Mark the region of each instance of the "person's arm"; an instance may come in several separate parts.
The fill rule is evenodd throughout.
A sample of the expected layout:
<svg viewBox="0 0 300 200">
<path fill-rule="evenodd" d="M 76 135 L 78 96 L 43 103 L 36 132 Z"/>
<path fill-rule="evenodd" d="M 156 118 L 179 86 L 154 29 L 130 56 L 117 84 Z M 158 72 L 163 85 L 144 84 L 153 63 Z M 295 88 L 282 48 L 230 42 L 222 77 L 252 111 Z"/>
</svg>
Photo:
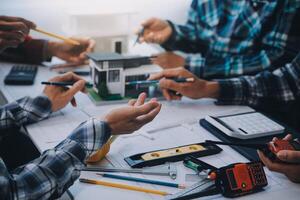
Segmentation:
<svg viewBox="0 0 300 200">
<path fill-rule="evenodd" d="M 60 197 L 68 187 L 70 187 L 80 174 L 80 170 L 83 168 L 85 159 L 97 150 L 104 144 L 105 144 L 110 136 L 110 129 L 107 123 L 95 119 L 91 119 L 83 123 L 76 128 L 69 137 L 53 149 L 45 151 L 40 157 L 29 163 L 19 168 L 10 173 L 6 170 L 4 163 L 0 159 L 0 196 L 4 199 L 54 199 Z"/>
<path fill-rule="evenodd" d="M 83 123 L 76 128 L 67 139 L 63 141 L 53 149 L 45 151 L 40 157 L 25 165 L 9 173 L 0 158 L 0 196 L 4 199 L 55 199 L 61 196 L 67 188 L 71 186 L 75 180 L 79 177 L 80 171 L 84 165 L 84 162 L 88 156 L 92 155 L 102 147 L 107 141 L 111 135 L 122 134 L 128 134 L 137 130 L 154 119 L 161 109 L 161 105 L 155 99 L 145 102 L 146 98 L 146 93 L 141 93 L 137 100 L 131 100 L 126 107 L 116 109 L 107 114 L 102 121 L 95 119 L 91 119 Z"/>
<path fill-rule="evenodd" d="M 19 62 L 26 63 L 39 64 L 45 61 L 50 62 L 53 56 L 57 57 L 67 62 L 73 63 L 79 65 L 84 63 L 87 59 L 86 54 L 91 53 L 94 49 L 95 45 L 95 41 L 89 38 L 71 38 L 77 41 L 81 44 L 77 46 L 69 44 L 65 42 L 55 41 L 50 41 L 39 39 L 32 39 L 28 36 L 25 41 L 16 48 L 9 48 L 3 51 L 0 55 L 0 60 L 8 61 L 13 62 Z"/>
<path fill-rule="evenodd" d="M 247 53 L 238 55 L 233 55 L 229 53 L 224 57 L 216 57 L 213 55 L 207 55 L 204 57 L 200 54 L 187 54 L 185 57 L 185 68 L 187 69 L 199 77 L 208 79 L 215 78 L 220 78 L 233 77 L 241 75 L 250 75 L 255 74 L 269 68 L 272 64 L 272 62 L 281 56 L 284 51 L 284 48 L 278 48 L 274 47 L 267 50 L 261 49 L 260 51 Z M 282 42 L 273 38 L 274 44 Z"/>
<path fill-rule="evenodd" d="M 297 97 L 300 90 L 300 86 L 299 82 L 300 78 L 300 55 L 299 53 L 292 63 L 278 69 L 272 72 L 266 71 L 260 73 L 255 76 L 245 76 L 238 78 L 219 80 L 219 89 L 218 104 L 244 104 L 256 106 L 264 105 L 266 103 L 275 102 L 279 102 L 284 103 L 294 101 Z"/>
<path fill-rule="evenodd" d="M 6 129 L 14 128 L 18 128 L 24 125 L 31 123 L 36 122 L 48 116 L 51 112 L 51 103 L 47 97 L 43 95 L 42 95 L 35 98 L 25 97 L 12 103 L 0 107 L 0 133 L 4 133 Z"/>
<path fill-rule="evenodd" d="M 284 54 L 287 37 L 286 36 L 290 29 L 294 17 L 295 11 L 286 11 L 280 12 L 281 16 L 270 31 L 264 30 L 268 33 L 257 33 L 260 28 L 248 30 L 249 37 L 242 41 L 238 41 L 240 45 L 235 45 L 236 41 L 232 36 L 232 31 L 237 31 L 236 23 L 239 23 L 236 18 L 241 10 L 245 7 L 244 1 L 232 1 L 232 5 L 227 13 L 221 9 L 222 5 L 218 5 L 219 10 L 213 3 L 215 1 L 206 1 L 202 3 L 194 1 L 191 8 L 187 24 L 182 26 L 173 24 L 169 22 L 172 28 L 172 34 L 167 42 L 161 45 L 168 50 L 181 50 L 189 53 L 185 59 L 185 67 L 199 77 L 203 78 L 228 77 L 249 74 L 254 74 L 270 67 L 273 61 L 274 61 Z M 242 51 L 243 47 L 249 42 L 256 42 L 251 38 L 257 38 L 258 42 L 263 44 L 254 44 L 252 50 Z M 221 17 L 226 19 L 226 25 L 218 24 Z M 222 31 L 226 33 L 217 33 L 216 30 Z M 261 39 L 258 34 L 264 34 Z M 207 52 L 207 47 L 209 43 L 210 48 Z M 261 19 L 257 18 L 258 22 Z M 224 4 L 223 6 L 229 6 Z"/>
<path fill-rule="evenodd" d="M 170 36 L 167 41 L 160 45 L 168 51 L 173 51 L 178 50 L 183 51 L 187 53 L 203 53 L 207 51 L 208 46 L 205 40 L 200 40 L 200 35 L 204 37 L 202 39 L 211 37 L 213 33 L 213 28 L 209 23 L 211 22 L 206 20 L 211 20 L 219 17 L 217 12 L 212 12 L 216 9 L 215 6 L 209 7 L 208 5 L 213 1 L 209 1 L 201 3 L 195 0 L 192 3 L 188 13 L 188 19 L 185 25 L 177 25 L 170 21 L 167 21 L 172 30 L 172 34 Z M 203 15 L 199 21 L 199 14 Z"/>
<path fill-rule="evenodd" d="M 51 56 L 49 56 L 47 52 L 48 46 L 48 41 L 46 40 L 36 39 L 32 39 L 28 36 L 25 41 L 16 48 L 9 48 L 3 51 L 0 55 L 0 59 L 4 61 L 16 62 L 20 62 L 38 64 L 44 61 L 49 61 L 51 60 Z"/>
</svg>

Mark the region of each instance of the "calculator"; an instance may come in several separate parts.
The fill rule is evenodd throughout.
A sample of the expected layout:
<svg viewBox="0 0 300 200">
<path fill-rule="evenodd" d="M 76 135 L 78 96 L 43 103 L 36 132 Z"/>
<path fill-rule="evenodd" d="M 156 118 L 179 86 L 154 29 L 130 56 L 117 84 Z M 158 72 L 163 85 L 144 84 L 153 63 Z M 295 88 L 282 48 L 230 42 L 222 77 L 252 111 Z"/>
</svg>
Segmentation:
<svg viewBox="0 0 300 200">
<path fill-rule="evenodd" d="M 247 139 L 267 136 L 280 134 L 284 132 L 285 128 L 279 124 L 267 117 L 261 113 L 257 112 L 251 112 L 247 113 L 244 113 L 232 115 L 214 117 L 210 116 L 205 117 L 205 120 L 228 136 L 240 139 Z"/>
<path fill-rule="evenodd" d="M 5 84 L 10 85 L 32 85 L 34 82 L 36 74 L 37 74 L 38 66 L 30 65 L 16 65 L 12 67 L 8 75 L 5 77 L 4 82 Z"/>
</svg>

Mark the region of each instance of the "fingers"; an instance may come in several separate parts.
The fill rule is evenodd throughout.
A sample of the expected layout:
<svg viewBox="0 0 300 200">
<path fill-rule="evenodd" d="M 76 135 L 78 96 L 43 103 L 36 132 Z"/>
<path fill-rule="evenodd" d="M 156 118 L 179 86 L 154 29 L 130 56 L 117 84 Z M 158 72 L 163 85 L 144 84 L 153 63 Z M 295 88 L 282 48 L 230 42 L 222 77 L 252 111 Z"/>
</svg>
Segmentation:
<svg viewBox="0 0 300 200">
<path fill-rule="evenodd" d="M 10 40 L 15 40 L 24 41 L 25 37 L 26 37 L 22 32 L 10 31 L 0 31 L 0 38 Z"/>
<path fill-rule="evenodd" d="M 260 151 L 258 151 L 258 154 L 261 160 L 266 166 L 269 170 L 281 173 L 283 173 L 287 172 L 288 168 L 288 165 L 277 162 L 274 162 L 269 159 Z"/>
<path fill-rule="evenodd" d="M 291 134 L 287 134 L 283 139 L 284 140 L 292 140 L 292 135 Z"/>
<path fill-rule="evenodd" d="M 144 104 L 147 97 L 146 93 L 142 92 L 144 93 L 141 93 L 138 97 L 138 99 L 131 99 L 128 103 L 129 106 L 140 106 Z M 152 102 L 152 99 L 151 100 Z"/>
<path fill-rule="evenodd" d="M 71 87 L 69 89 L 66 93 L 66 95 L 70 100 L 73 96 L 74 97 L 75 94 L 80 91 L 84 91 L 85 89 L 85 82 L 84 80 L 80 80 L 78 81 Z"/>
<path fill-rule="evenodd" d="M 176 95 L 177 92 L 171 91 L 173 90 L 165 89 L 162 88 L 161 90 L 163 95 L 165 98 L 165 99 L 169 101 L 174 100 L 180 100 L 182 97 L 182 95 Z"/>
<path fill-rule="evenodd" d="M 166 100 L 170 101 L 171 99 L 172 101 L 172 97 L 170 93 L 169 94 L 169 90 L 165 89 L 160 90 L 162 91 L 162 93 Z"/>
<path fill-rule="evenodd" d="M 132 113 L 131 113 L 129 117 L 134 118 L 136 118 L 143 115 L 147 114 L 156 108 L 160 105 L 158 102 L 149 102 L 145 104 L 140 106 L 134 107 L 134 109 Z"/>
<path fill-rule="evenodd" d="M 157 18 L 151 18 L 147 20 L 142 23 L 142 26 L 145 28 L 152 26 L 157 20 L 160 20 Z"/>
<path fill-rule="evenodd" d="M 90 53 L 94 51 L 96 45 L 96 41 L 92 39 L 89 39 L 89 44 L 87 49 L 86 50 L 87 53 Z"/>
<path fill-rule="evenodd" d="M 144 93 L 144 92 L 140 94 L 134 105 L 135 106 L 140 106 L 144 104 L 147 96 L 146 93 Z"/>
<path fill-rule="evenodd" d="M 159 104 L 159 106 L 154 109 L 147 114 L 146 114 L 142 116 L 137 117 L 136 122 L 141 125 L 143 125 L 152 121 L 157 115 L 160 112 L 161 108 L 161 104 Z"/>
<path fill-rule="evenodd" d="M 129 106 L 135 106 L 133 105 L 137 102 L 136 101 L 135 99 L 131 99 L 128 103 Z"/>
<path fill-rule="evenodd" d="M 29 27 L 25 24 L 21 22 L 1 22 L 0 29 L 0 30 L 5 31 L 12 31 L 19 32 L 17 31 L 21 32 L 26 35 L 29 33 L 30 29 L 30 27 Z"/>
<path fill-rule="evenodd" d="M 277 157 L 281 160 L 285 162 L 294 163 L 300 163 L 300 151 L 284 150 L 282 150 L 277 153 Z"/>
<path fill-rule="evenodd" d="M 25 24 L 31 29 L 36 28 L 36 24 L 30 21 L 20 17 L 16 17 L 4 16 L 0 16 L 0 20 L 6 21 L 9 22 L 21 22 Z"/>
<path fill-rule="evenodd" d="M 51 83 L 51 81 L 56 82 L 54 81 L 61 82 L 75 82 L 73 86 L 70 89 L 69 87 L 68 95 L 73 96 L 79 91 L 76 91 L 79 87 L 81 92 L 86 92 L 85 89 L 85 85 L 86 81 L 79 76 L 71 72 L 67 72 L 69 73 L 65 73 L 64 75 L 55 77 L 49 80 Z M 79 82 L 81 83 L 78 83 Z"/>
<path fill-rule="evenodd" d="M 82 77 L 79 76 L 71 72 L 67 72 L 69 73 L 65 73 L 64 75 L 55 77 L 52 79 L 49 80 L 51 81 L 76 81 L 74 82 L 81 80 L 83 80 Z"/>
<path fill-rule="evenodd" d="M 166 69 L 158 73 L 150 75 L 151 76 L 147 79 L 150 80 L 156 80 L 160 79 L 164 77 L 168 78 L 181 77 L 185 78 L 194 77 L 194 75 L 182 67 L 177 67 L 179 68 L 167 69 Z"/>
<path fill-rule="evenodd" d="M 159 86 L 164 89 L 172 90 L 176 92 L 182 93 L 183 87 L 182 88 L 183 83 L 178 83 L 173 80 L 164 78 L 159 81 Z"/>
<path fill-rule="evenodd" d="M 71 105 L 74 107 L 77 107 L 77 103 L 75 98 L 73 97 L 71 101 Z"/>
</svg>

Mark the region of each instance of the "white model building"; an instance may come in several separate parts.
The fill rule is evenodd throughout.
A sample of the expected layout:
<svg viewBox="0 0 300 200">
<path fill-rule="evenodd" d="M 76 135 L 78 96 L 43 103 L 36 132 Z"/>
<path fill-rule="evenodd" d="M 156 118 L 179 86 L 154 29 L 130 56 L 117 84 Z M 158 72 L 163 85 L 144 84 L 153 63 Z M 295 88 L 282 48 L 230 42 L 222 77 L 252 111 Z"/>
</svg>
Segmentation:
<svg viewBox="0 0 300 200">
<path fill-rule="evenodd" d="M 89 53 L 90 62 L 91 76 L 93 83 L 93 89 L 102 97 L 107 95 L 107 89 L 110 96 L 111 95 L 119 95 L 122 97 L 135 97 L 141 92 L 147 92 L 149 97 L 156 96 L 157 90 L 156 86 L 142 85 L 129 85 L 125 83 L 129 83 L 127 82 L 146 80 L 150 74 L 160 72 L 161 68 L 157 66 L 150 63 L 150 57 L 132 56 L 125 56 L 115 53 Z"/>
</svg>

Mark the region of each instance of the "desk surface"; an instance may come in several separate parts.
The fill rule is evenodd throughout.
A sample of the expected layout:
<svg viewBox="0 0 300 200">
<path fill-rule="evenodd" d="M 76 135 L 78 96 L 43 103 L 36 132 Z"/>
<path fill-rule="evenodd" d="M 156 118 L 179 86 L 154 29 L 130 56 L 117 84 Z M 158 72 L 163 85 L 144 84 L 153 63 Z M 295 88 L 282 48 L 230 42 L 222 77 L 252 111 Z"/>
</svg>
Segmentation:
<svg viewBox="0 0 300 200">
<path fill-rule="evenodd" d="M 196 101 L 185 99 L 180 102 L 163 102 L 162 110 L 155 120 L 138 131 L 131 135 L 121 136 L 112 144 L 111 149 L 105 160 L 96 165 L 103 165 L 129 167 L 123 159 L 126 156 L 147 151 L 177 146 L 197 142 L 201 142 L 207 139 L 217 140 L 214 136 L 198 125 L 198 120 L 206 115 L 214 115 L 229 114 L 248 111 L 252 109 L 244 106 L 216 106 L 213 100 L 209 99 L 198 100 Z M 33 125 L 27 126 L 28 133 L 38 148 L 42 151 L 53 147 L 66 137 L 79 123 L 93 116 L 99 117 L 103 115 L 113 108 L 121 106 L 120 104 L 116 105 L 94 106 L 87 96 L 79 94 L 76 97 L 79 106 L 76 108 L 69 106 L 58 112 L 53 114 L 50 118 Z M 94 199 L 96 196 L 102 199 L 164 199 L 159 196 L 100 186 L 83 184 L 77 181 L 70 189 L 76 199 Z M 266 189 L 266 191 L 252 195 L 243 197 L 240 199 L 269 199 L 280 198 L 297 199 L 300 192 L 300 185 L 292 183 L 286 179 L 283 175 L 271 172 L 266 169 L 269 184 Z M 5 96 L 9 101 L 15 100 L 26 95 L 35 96 L 41 93 L 43 88 L 39 83 L 57 74 L 50 72 L 48 68 L 40 66 L 34 86 L 5 86 L 3 83 L 4 77 L 9 71 L 11 64 L 1 63 L 0 72 L 0 82 L 1 90 Z M 217 155 L 203 158 L 203 160 L 218 167 L 235 162 L 245 162 L 248 160 L 228 147 L 222 147 L 224 151 Z M 193 172 L 184 167 L 181 162 L 177 162 L 178 177 L 175 182 L 184 183 L 190 185 L 194 182 L 186 182 L 185 178 L 185 174 Z M 149 188 L 158 189 L 173 193 L 179 191 L 176 189 L 160 186 L 107 179 L 107 180 L 115 182 L 125 182 L 132 185 L 136 185 Z M 96 179 L 106 179 L 98 177 L 94 173 L 84 172 L 80 177 Z M 146 176 L 149 178 L 172 181 L 169 177 Z M 147 177 L 142 175 L 131 175 L 136 177 Z M 212 197 L 223 199 L 220 195 Z"/>
</svg>

